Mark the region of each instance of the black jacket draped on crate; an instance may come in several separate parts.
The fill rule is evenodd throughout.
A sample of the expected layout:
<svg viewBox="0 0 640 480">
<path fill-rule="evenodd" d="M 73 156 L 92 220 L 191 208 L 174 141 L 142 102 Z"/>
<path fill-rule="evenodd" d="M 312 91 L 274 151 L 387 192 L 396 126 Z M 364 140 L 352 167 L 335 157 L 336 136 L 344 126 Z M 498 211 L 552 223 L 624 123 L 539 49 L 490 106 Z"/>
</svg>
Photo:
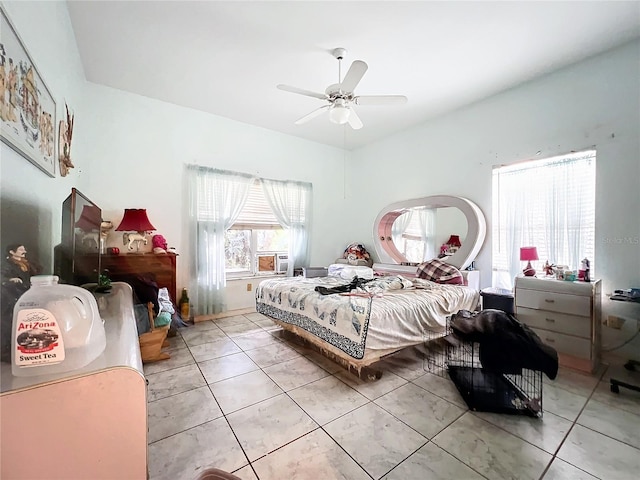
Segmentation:
<svg viewBox="0 0 640 480">
<path fill-rule="evenodd" d="M 499 310 L 487 309 L 476 314 L 463 310 L 454 315 L 451 320 L 451 329 L 455 337 L 463 341 L 475 342 L 479 343 L 479 359 L 484 369 L 498 373 L 519 374 L 523 368 L 541 371 L 551 379 L 557 377 L 558 367 L 558 356 L 556 350 L 542 342 L 536 333 L 527 326 L 521 323 L 512 315 Z"/>
</svg>

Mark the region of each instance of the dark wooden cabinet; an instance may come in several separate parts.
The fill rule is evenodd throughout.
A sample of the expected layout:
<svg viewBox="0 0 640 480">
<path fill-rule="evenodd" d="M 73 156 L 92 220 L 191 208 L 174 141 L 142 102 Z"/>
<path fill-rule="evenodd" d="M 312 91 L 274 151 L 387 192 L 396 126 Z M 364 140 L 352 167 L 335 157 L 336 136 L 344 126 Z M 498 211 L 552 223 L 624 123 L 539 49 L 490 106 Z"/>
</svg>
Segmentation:
<svg viewBox="0 0 640 480">
<path fill-rule="evenodd" d="M 176 255 L 168 253 L 166 254 L 159 254 L 148 253 L 144 254 L 134 254 L 102 255 L 101 268 L 109 270 L 109 277 L 114 281 L 125 281 L 133 275 L 148 274 L 152 274 L 160 288 L 166 287 L 168 290 L 173 302 L 177 302 L 176 281 Z"/>
</svg>

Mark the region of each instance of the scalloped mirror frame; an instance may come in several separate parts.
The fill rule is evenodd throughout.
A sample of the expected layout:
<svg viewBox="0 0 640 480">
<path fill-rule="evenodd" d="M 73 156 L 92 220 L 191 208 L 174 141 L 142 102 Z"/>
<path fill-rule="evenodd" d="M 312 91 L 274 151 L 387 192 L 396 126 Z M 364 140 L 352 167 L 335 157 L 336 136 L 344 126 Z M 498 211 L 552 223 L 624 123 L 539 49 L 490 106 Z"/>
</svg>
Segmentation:
<svg viewBox="0 0 640 480">
<path fill-rule="evenodd" d="M 484 215 L 478 206 L 468 199 L 456 196 L 442 195 L 435 195 L 393 203 L 383 209 L 376 218 L 374 225 L 374 247 L 381 263 L 393 263 L 400 264 L 408 261 L 396 247 L 392 239 L 392 225 L 398 217 L 412 208 L 421 207 L 439 208 L 444 207 L 456 207 L 462 211 L 466 218 L 468 227 L 467 234 L 462 246 L 452 255 L 442 260 L 461 269 L 467 268 L 476 257 L 483 244 L 486 234 L 486 223 Z"/>
</svg>

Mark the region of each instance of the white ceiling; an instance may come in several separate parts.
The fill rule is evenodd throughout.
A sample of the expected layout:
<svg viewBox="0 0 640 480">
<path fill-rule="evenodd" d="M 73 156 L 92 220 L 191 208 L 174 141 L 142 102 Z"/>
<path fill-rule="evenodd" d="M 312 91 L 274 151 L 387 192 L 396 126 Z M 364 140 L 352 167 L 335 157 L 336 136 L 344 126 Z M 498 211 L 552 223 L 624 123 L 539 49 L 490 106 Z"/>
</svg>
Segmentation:
<svg viewBox="0 0 640 480">
<path fill-rule="evenodd" d="M 84 68 L 89 81 L 338 147 L 356 148 L 621 44 L 640 36 L 640 1 L 494 2 L 359 1 L 351 2 L 142 1 L 136 2 L 96 1 L 68 1 L 68 7 Z M 326 114 L 303 125 L 294 125 L 294 121 L 324 104 L 322 100 L 281 91 L 275 85 L 282 83 L 321 93 L 338 78 L 338 62 L 329 53 L 338 46 L 349 50 L 343 65 L 343 75 L 354 59 L 364 60 L 370 67 L 355 91 L 357 95 L 406 94 L 409 103 L 397 106 L 357 106 L 364 127 L 357 131 L 330 123 Z"/>
</svg>

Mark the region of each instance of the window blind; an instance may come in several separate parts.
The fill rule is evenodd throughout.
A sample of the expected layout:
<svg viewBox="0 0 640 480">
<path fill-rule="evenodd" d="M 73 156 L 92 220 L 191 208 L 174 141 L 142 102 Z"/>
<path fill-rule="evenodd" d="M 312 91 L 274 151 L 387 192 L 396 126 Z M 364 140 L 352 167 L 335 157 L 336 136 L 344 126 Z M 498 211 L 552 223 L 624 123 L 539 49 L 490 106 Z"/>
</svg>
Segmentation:
<svg viewBox="0 0 640 480">
<path fill-rule="evenodd" d="M 251 185 L 248 198 L 238 218 L 231 228 L 236 229 L 244 229 L 259 228 L 263 229 L 274 228 L 281 228 L 267 201 L 260 183 L 256 181 Z"/>
<path fill-rule="evenodd" d="M 538 267 L 548 260 L 550 264 L 565 265 L 572 269 L 579 268 L 581 259 L 586 257 L 593 261 L 595 249 L 595 171 L 596 153 L 594 149 L 577 153 L 493 168 L 493 271 L 513 273 L 523 268 L 519 259 L 519 248 L 523 246 L 536 246 L 539 258 Z"/>
</svg>

